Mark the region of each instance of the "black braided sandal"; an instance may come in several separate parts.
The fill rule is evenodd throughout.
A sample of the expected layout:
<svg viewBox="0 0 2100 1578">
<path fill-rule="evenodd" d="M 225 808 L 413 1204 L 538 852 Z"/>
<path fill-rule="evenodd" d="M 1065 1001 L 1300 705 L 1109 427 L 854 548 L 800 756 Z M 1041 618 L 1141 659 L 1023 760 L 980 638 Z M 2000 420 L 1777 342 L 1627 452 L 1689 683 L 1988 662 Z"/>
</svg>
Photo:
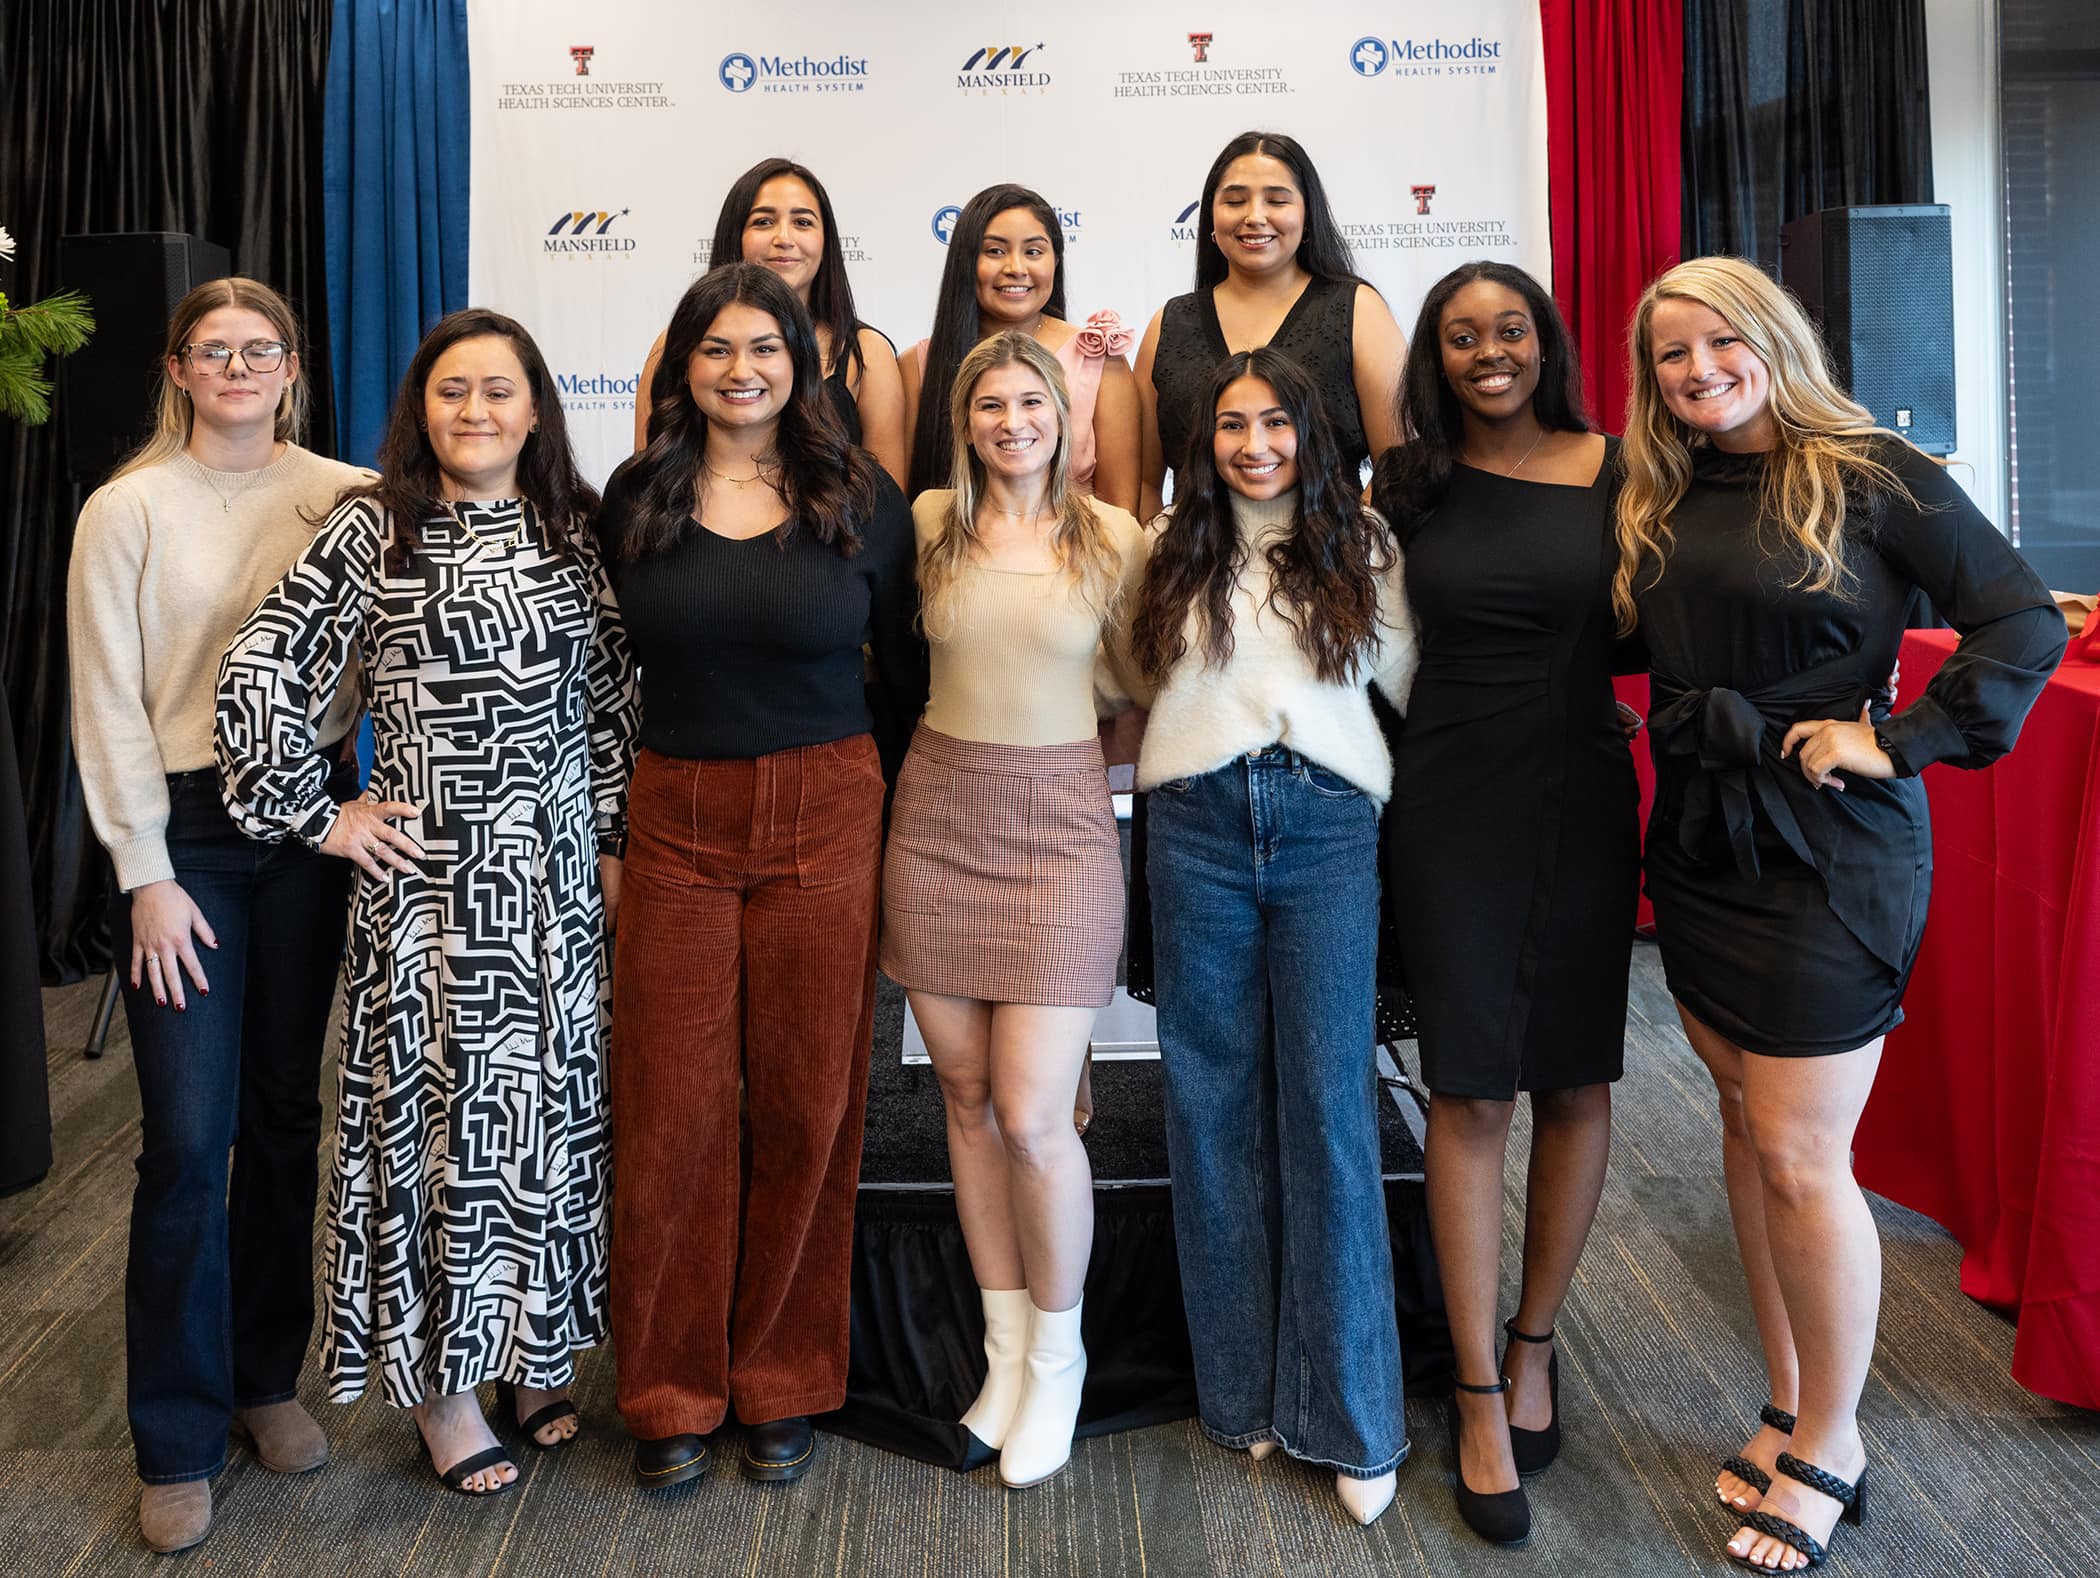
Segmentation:
<svg viewBox="0 0 2100 1578">
<path fill-rule="evenodd" d="M 1534 1430 L 1517 1427 L 1512 1424 L 1509 1428 L 1513 1459 L 1520 1476 L 1529 1476 L 1541 1472 L 1552 1464 L 1561 1449 L 1561 1427 L 1558 1400 L 1557 1347 L 1549 1360 L 1548 1378 L 1553 1417 L 1545 1428 Z M 1529 1344 L 1549 1344 L 1554 1342 L 1555 1334 L 1551 1328 L 1541 1336 L 1519 1331 L 1512 1320 L 1505 1323 L 1505 1331 L 1511 1339 Z"/>
<path fill-rule="evenodd" d="M 1863 1525 L 1865 1468 L 1856 1481 L 1848 1482 L 1823 1469 L 1784 1452 L 1776 1459 L 1778 1472 L 1841 1504 L 1840 1522 Z M 1787 1544 L 1806 1558 L 1804 1570 L 1822 1564 L 1828 1557 L 1826 1546 L 1795 1524 L 1761 1509 L 1740 1514 L 1742 1525 Z M 1777 1573 L 1786 1569 L 1765 1566 L 1730 1553 L 1733 1562 L 1754 1572 Z"/>
<path fill-rule="evenodd" d="M 1770 1490 L 1770 1476 L 1758 1465 L 1741 1455 L 1732 1455 L 1721 1461 L 1722 1471 L 1732 1473 L 1762 1494 Z M 1786 1412 L 1768 1402 L 1760 1406 L 1759 1415 L 1761 1423 L 1789 1436 L 1793 1434 L 1797 1423 L 1796 1416 Z M 1716 1485 L 1717 1502 L 1733 1511 L 1740 1511 L 1722 1495 Z"/>
</svg>

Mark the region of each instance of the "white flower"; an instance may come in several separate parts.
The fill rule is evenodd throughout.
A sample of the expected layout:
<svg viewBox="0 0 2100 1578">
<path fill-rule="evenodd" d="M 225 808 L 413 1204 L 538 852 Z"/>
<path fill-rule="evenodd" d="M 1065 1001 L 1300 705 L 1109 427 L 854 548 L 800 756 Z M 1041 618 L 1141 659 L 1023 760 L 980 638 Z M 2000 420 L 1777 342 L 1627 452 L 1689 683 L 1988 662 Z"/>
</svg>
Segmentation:
<svg viewBox="0 0 2100 1578">
<path fill-rule="evenodd" d="M 0 261 L 13 261 L 16 247 L 14 239 L 4 227 L 0 227 Z"/>
</svg>

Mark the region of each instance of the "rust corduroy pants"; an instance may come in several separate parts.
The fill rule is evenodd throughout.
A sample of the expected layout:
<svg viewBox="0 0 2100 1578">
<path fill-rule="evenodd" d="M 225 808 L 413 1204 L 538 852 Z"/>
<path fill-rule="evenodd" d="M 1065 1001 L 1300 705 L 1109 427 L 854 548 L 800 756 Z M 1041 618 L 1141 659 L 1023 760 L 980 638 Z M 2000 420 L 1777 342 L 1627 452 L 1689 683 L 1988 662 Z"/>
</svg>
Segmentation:
<svg viewBox="0 0 2100 1578">
<path fill-rule="evenodd" d="M 843 1404 L 848 1355 L 849 1259 L 872 1033 L 883 784 L 874 742 L 863 735 L 746 760 L 685 761 L 643 751 L 634 776 L 616 948 L 610 1077 L 615 1163 L 611 1290 L 619 1410 L 632 1434 L 645 1440 L 714 1430 L 732 1403 L 745 1424 L 830 1410 Z M 748 1156 L 740 1151 L 739 1076 L 748 1118 Z"/>
</svg>

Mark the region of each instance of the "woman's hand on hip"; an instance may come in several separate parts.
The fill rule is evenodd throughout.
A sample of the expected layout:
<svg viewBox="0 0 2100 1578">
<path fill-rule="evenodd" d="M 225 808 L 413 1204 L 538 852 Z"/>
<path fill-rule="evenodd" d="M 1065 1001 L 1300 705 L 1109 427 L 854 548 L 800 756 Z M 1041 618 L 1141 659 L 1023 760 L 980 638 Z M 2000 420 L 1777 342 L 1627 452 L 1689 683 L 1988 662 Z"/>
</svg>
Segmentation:
<svg viewBox="0 0 2100 1578">
<path fill-rule="evenodd" d="M 621 857 L 601 853 L 598 857 L 605 925 L 608 934 L 614 928 L 620 900 L 623 865 Z"/>
<path fill-rule="evenodd" d="M 185 969 L 200 994 L 209 995 L 209 984 L 194 947 L 195 938 L 214 950 L 218 945 L 215 934 L 199 908 L 177 881 L 169 879 L 144 885 L 132 892 L 131 920 L 133 935 L 130 963 L 130 985 L 151 990 L 158 1005 L 186 1009 L 182 975 Z"/>
<path fill-rule="evenodd" d="M 333 827 L 319 846 L 322 852 L 350 860 L 374 878 L 386 879 L 392 871 L 413 871 L 411 860 L 425 854 L 415 839 L 390 823 L 392 818 L 408 818 L 420 815 L 420 807 L 408 802 L 357 799 L 342 803 Z"/>
<path fill-rule="evenodd" d="M 1878 745 L 1868 706 L 1863 706 L 1858 721 L 1812 720 L 1793 723 L 1784 738 L 1780 754 L 1783 760 L 1799 746 L 1797 762 L 1805 777 L 1817 787 L 1845 788 L 1844 780 L 1836 775 L 1841 770 L 1869 779 L 1889 779 L 1897 775 L 1895 765 Z"/>
</svg>

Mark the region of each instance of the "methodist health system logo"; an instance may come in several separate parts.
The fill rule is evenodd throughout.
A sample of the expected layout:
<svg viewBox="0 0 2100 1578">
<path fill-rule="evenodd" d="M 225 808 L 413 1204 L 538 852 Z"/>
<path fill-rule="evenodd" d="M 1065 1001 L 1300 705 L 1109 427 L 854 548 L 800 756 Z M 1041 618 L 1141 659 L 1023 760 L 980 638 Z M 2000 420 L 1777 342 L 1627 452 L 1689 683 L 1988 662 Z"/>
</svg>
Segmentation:
<svg viewBox="0 0 2100 1578">
<path fill-rule="evenodd" d="M 555 376 L 565 414 L 570 415 L 583 411 L 632 411 L 635 406 L 640 380 L 639 374 L 557 372 Z"/>
<path fill-rule="evenodd" d="M 725 90 L 740 94 L 756 89 L 766 93 L 835 93 L 864 91 L 869 73 L 869 59 L 842 52 L 833 58 L 738 53 L 727 54 L 718 65 L 718 79 Z"/>
<path fill-rule="evenodd" d="M 1368 36 L 1359 38 L 1349 47 L 1350 68 L 1360 77 L 1371 78 L 1385 74 L 1390 66 L 1394 77 L 1496 74 L 1503 49 L 1502 41 L 1473 36 L 1462 40 L 1439 38 L 1394 40 Z"/>
<path fill-rule="evenodd" d="M 961 212 L 960 205 L 948 204 L 935 210 L 931 219 L 931 230 L 936 240 L 943 246 L 949 245 Z M 1055 212 L 1067 246 L 1072 245 L 1080 239 L 1083 225 L 1082 211 L 1059 209 Z"/>
</svg>

